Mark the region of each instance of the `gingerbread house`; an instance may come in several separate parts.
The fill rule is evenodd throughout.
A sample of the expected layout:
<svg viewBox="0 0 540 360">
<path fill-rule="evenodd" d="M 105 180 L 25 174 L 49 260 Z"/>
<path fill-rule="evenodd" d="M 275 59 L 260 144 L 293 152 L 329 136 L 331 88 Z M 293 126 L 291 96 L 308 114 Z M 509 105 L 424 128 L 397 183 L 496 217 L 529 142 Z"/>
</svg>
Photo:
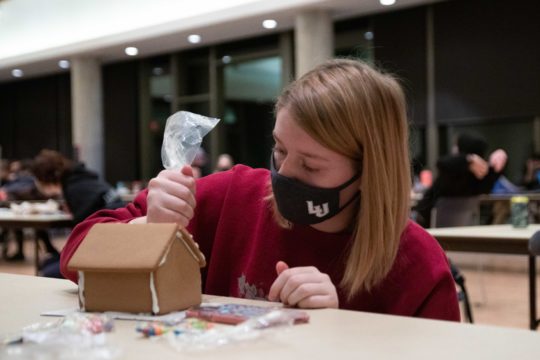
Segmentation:
<svg viewBox="0 0 540 360">
<path fill-rule="evenodd" d="M 184 309 L 201 303 L 202 299 L 200 268 L 205 266 L 204 256 L 199 250 L 190 234 L 175 224 L 133 224 L 105 223 L 94 225 L 69 262 L 68 269 L 79 272 L 79 300 L 82 311 L 110 311 L 161 314 Z"/>
</svg>

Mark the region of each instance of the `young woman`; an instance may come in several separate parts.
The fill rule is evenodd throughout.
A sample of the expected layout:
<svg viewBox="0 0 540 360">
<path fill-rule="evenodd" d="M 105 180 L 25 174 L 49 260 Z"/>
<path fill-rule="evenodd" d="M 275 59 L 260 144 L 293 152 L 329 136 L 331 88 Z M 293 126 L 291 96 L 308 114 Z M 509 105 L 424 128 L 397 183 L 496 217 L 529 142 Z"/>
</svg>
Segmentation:
<svg viewBox="0 0 540 360">
<path fill-rule="evenodd" d="M 162 171 L 136 199 L 125 208 L 98 212 L 76 227 L 62 253 L 62 270 L 65 276 L 76 282 L 77 274 L 67 271 L 67 263 L 93 224 L 100 222 L 150 223 L 155 222 L 173 222 L 188 228 L 207 258 L 208 265 L 203 272 L 204 293 L 228 296 L 265 299 L 303 308 L 339 308 L 450 320 L 459 320 L 456 290 L 445 255 L 438 243 L 421 228 L 408 220 L 409 209 L 410 171 L 405 100 L 401 88 L 393 78 L 378 72 L 362 62 L 350 60 L 331 60 L 319 66 L 290 85 L 276 103 L 276 122 L 273 134 L 276 143 L 271 156 L 271 171 L 238 165 L 229 171 L 217 173 L 194 181 L 189 165 L 178 171 Z"/>
</svg>

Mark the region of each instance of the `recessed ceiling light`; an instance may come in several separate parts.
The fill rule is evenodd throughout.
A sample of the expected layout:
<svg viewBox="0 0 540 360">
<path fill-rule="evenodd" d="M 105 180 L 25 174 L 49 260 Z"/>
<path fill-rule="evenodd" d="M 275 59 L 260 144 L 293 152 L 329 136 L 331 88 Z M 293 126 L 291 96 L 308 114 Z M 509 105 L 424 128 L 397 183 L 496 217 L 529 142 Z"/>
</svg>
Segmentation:
<svg viewBox="0 0 540 360">
<path fill-rule="evenodd" d="M 70 68 L 70 64 L 69 60 L 62 60 L 58 61 L 58 66 L 63 69 L 68 69 Z"/>
<path fill-rule="evenodd" d="M 227 55 L 226 55 L 222 57 L 222 63 L 227 64 L 229 64 L 230 63 L 232 59 L 231 56 Z"/>
<path fill-rule="evenodd" d="M 154 67 L 152 70 L 152 74 L 156 76 L 158 76 L 163 75 L 164 71 L 165 70 L 161 67 Z"/>
<path fill-rule="evenodd" d="M 126 47 L 125 49 L 125 53 L 129 56 L 134 56 L 138 55 L 139 51 L 138 48 L 134 47 Z"/>
<path fill-rule="evenodd" d="M 385 6 L 389 6 L 395 4 L 396 0 L 379 0 L 381 5 Z"/>
<path fill-rule="evenodd" d="M 202 39 L 200 35 L 196 34 L 192 34 L 188 36 L 188 41 L 193 44 L 200 43 Z"/>
<path fill-rule="evenodd" d="M 267 19 L 262 22 L 262 26 L 267 29 L 273 29 L 277 27 L 277 21 L 272 19 Z"/>
<path fill-rule="evenodd" d="M 13 69 L 11 72 L 12 76 L 15 77 L 19 78 L 24 76 L 24 72 L 20 69 Z"/>
</svg>

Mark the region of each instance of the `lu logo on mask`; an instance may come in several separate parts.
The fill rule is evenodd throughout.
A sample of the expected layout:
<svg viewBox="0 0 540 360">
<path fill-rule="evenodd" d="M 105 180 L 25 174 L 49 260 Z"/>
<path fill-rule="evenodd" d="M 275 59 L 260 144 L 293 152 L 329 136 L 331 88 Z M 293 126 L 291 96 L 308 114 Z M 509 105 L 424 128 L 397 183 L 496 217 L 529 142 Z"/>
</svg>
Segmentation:
<svg viewBox="0 0 540 360">
<path fill-rule="evenodd" d="M 360 190 L 348 201 L 340 208 L 339 203 L 340 191 L 346 188 L 360 177 L 360 172 L 343 184 L 334 188 L 323 188 L 311 186 L 291 178 L 282 175 L 278 173 L 275 167 L 273 154 L 271 157 L 271 179 L 274 196 L 279 211 L 284 218 L 293 223 L 307 225 L 316 224 L 324 221 L 336 215 L 355 200 L 360 197 Z"/>
<path fill-rule="evenodd" d="M 307 201 L 308 213 L 316 216 L 320 218 L 323 217 L 329 213 L 329 208 L 328 203 L 326 203 L 322 204 L 322 209 L 320 205 L 313 206 L 313 202 L 311 201 Z"/>
</svg>

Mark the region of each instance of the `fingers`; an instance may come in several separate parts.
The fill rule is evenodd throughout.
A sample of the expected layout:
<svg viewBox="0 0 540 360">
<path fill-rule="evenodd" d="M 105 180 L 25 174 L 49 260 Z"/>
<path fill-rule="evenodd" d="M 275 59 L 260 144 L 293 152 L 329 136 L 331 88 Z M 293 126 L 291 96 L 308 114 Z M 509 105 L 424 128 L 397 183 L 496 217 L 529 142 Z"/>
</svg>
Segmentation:
<svg viewBox="0 0 540 360">
<path fill-rule="evenodd" d="M 269 301 L 280 301 L 280 295 L 282 290 L 292 273 L 298 274 L 302 272 L 306 272 L 307 267 L 296 267 L 298 268 L 287 269 L 282 271 L 278 276 L 272 285 L 269 292 L 268 297 Z M 280 262 L 276 265 L 276 271 L 278 266 Z"/>
<path fill-rule="evenodd" d="M 279 261 L 276 265 L 276 271 L 281 271 L 272 285 L 270 289 L 268 298 L 272 301 L 280 301 L 286 305 L 296 306 L 308 308 L 332 307 L 337 308 L 339 303 L 336 289 L 328 275 L 322 273 L 314 267 L 301 267 L 285 269 L 282 266 L 287 264 Z"/>
<path fill-rule="evenodd" d="M 489 167 L 486 161 L 484 160 L 479 156 L 475 154 L 470 154 L 466 157 L 469 162 L 469 169 L 473 174 L 476 178 L 481 179 L 486 176 L 489 170 Z"/>
<path fill-rule="evenodd" d="M 279 292 L 280 294 L 282 288 L 285 283 L 285 278 L 280 277 L 279 275 L 289 268 L 287 264 L 286 263 L 282 261 L 278 261 L 275 267 L 278 278 L 274 282 L 269 292 L 269 293 L 268 297 L 270 301 L 278 301 L 279 299 Z"/>
<path fill-rule="evenodd" d="M 323 280 L 321 277 L 321 273 L 309 273 L 302 273 L 289 276 L 280 293 L 280 301 L 287 305 L 294 306 L 301 300 L 315 293 L 321 293 L 323 289 Z"/>
<path fill-rule="evenodd" d="M 195 201 L 192 195 L 188 196 L 190 200 L 186 200 L 182 198 L 163 192 L 164 193 L 156 194 L 160 197 L 157 201 L 159 201 L 159 206 L 156 206 L 153 210 L 155 215 L 157 213 L 161 213 L 165 214 L 168 213 L 175 217 L 179 214 L 187 219 L 191 219 L 194 214 Z M 172 218 L 168 217 L 167 219 L 162 219 L 158 222 L 171 222 Z M 154 193 L 148 196 L 156 196 Z"/>
<path fill-rule="evenodd" d="M 193 177 L 194 175 L 193 168 L 190 166 L 185 166 L 181 169 L 181 173 L 189 177 Z"/>
<path fill-rule="evenodd" d="M 305 298 L 298 302 L 297 306 L 301 308 L 311 309 L 322 308 L 335 308 L 335 309 L 339 308 L 339 303 L 336 297 L 332 297 L 328 295 L 314 295 Z"/>
<path fill-rule="evenodd" d="M 504 150 L 500 149 L 498 149 L 491 154 L 489 160 L 490 164 L 496 172 L 498 172 L 502 171 L 502 170 L 506 164 L 507 160 L 507 154 Z"/>
<path fill-rule="evenodd" d="M 180 181 L 172 180 L 168 178 L 163 178 L 159 179 L 152 179 L 149 188 L 149 195 L 154 194 L 159 194 L 168 195 L 182 200 L 189 204 L 191 207 L 195 207 L 195 187 L 191 188 L 190 185 L 185 185 Z"/>
<path fill-rule="evenodd" d="M 277 275 L 279 275 L 285 270 L 289 268 L 289 267 L 286 263 L 282 261 L 278 261 L 276 264 L 276 271 Z"/>
<path fill-rule="evenodd" d="M 148 206 L 147 215 L 147 221 L 151 223 L 160 222 L 173 222 L 186 227 L 194 214 L 194 209 L 196 205 L 195 194 L 195 180 L 192 176 L 192 168 L 186 165 L 181 171 L 165 170 L 149 182 L 147 201 Z"/>
</svg>

